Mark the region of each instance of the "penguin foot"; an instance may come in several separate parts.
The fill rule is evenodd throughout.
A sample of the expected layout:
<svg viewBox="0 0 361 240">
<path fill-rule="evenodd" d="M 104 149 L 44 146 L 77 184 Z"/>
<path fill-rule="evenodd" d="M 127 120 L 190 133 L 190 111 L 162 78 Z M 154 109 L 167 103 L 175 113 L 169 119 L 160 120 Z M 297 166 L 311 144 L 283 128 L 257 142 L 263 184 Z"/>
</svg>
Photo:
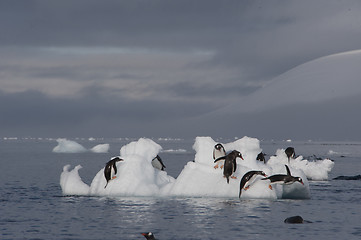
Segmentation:
<svg viewBox="0 0 361 240">
<path fill-rule="evenodd" d="M 232 179 L 237 179 L 237 177 L 235 176 L 231 176 Z"/>
<path fill-rule="evenodd" d="M 222 166 L 219 168 L 223 169 L 224 165 L 220 165 Z"/>
<path fill-rule="evenodd" d="M 244 188 L 245 191 L 249 189 L 251 187 L 249 186 L 248 186 Z"/>
<path fill-rule="evenodd" d="M 114 176 L 113 175 L 112 180 L 116 178 L 116 176 Z"/>
<path fill-rule="evenodd" d="M 269 189 L 273 190 L 272 186 L 270 185 L 269 184 Z"/>
<path fill-rule="evenodd" d="M 213 167 L 215 168 L 213 169 L 216 169 L 220 166 L 217 165 Z"/>
</svg>

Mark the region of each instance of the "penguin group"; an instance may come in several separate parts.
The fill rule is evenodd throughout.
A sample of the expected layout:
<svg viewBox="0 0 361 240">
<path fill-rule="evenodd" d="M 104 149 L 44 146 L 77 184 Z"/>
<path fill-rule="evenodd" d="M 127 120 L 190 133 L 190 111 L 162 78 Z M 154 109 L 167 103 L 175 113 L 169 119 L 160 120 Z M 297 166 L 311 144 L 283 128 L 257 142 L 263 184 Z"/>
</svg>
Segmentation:
<svg viewBox="0 0 361 240">
<path fill-rule="evenodd" d="M 124 161 L 123 159 L 122 159 L 118 156 L 111 158 L 111 160 L 107 162 L 105 167 L 104 170 L 104 176 L 106 180 L 106 184 L 104 188 L 106 188 L 110 180 L 112 180 L 116 178 L 117 176 L 117 162 Z M 153 167 L 159 170 L 164 171 L 164 170 L 166 167 L 163 162 L 159 155 L 158 155 L 152 159 L 151 163 Z"/>
<path fill-rule="evenodd" d="M 288 174 L 276 174 L 271 176 L 267 176 L 263 171 L 253 170 L 248 172 L 244 174 L 240 182 L 239 193 L 239 197 L 241 197 L 242 191 L 248 190 L 253 183 L 261 176 L 262 177 L 260 180 L 269 180 L 269 187 L 272 191 L 272 185 L 275 184 L 288 185 L 297 182 L 304 184 L 302 178 L 293 176 L 292 176 L 289 168 L 286 164 L 285 167 Z M 219 166 L 219 162 L 222 161 L 224 164 L 219 167 L 223 169 L 223 177 L 227 179 L 227 183 L 229 184 L 229 178 L 235 179 L 237 178 L 233 175 L 237 168 L 237 158 L 244 160 L 241 153 L 237 150 L 233 150 L 227 154 L 225 148 L 221 143 L 217 143 L 213 149 L 213 157 L 214 163 L 218 163 L 214 167 L 216 170 Z M 289 164 L 291 159 L 295 159 L 295 151 L 293 147 L 288 147 L 285 151 Z M 264 153 L 260 152 L 255 159 L 265 164 L 266 162 Z"/>
</svg>

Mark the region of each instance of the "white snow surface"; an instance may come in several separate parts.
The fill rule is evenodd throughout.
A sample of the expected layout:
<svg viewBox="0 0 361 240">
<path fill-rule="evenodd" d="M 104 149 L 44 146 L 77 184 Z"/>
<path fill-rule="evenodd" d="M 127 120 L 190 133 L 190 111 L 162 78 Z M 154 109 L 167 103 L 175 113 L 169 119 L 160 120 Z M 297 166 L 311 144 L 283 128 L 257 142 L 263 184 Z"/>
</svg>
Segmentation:
<svg viewBox="0 0 361 240">
<path fill-rule="evenodd" d="M 355 50 L 331 55 L 319 58 L 300 65 L 280 75 L 252 94 L 245 96 L 242 100 L 227 108 L 229 110 L 239 109 L 239 111 L 247 111 L 251 112 L 264 110 L 287 105 L 295 104 L 323 102 L 334 99 L 346 98 L 359 95 L 361 94 L 360 82 L 361 70 L 361 50 Z"/>
<path fill-rule="evenodd" d="M 161 146 L 150 139 L 143 138 L 123 146 L 120 150 L 120 156 L 124 161 L 117 162 L 118 171 L 115 179 L 110 181 L 105 189 L 106 181 L 104 177 L 104 168 L 97 173 L 90 186 L 83 182 L 78 172 L 82 166 L 78 165 L 71 171 L 69 165 L 64 166 L 60 179 L 60 184 L 64 195 L 114 196 L 159 196 L 163 197 L 172 196 L 199 197 L 238 197 L 240 180 L 245 173 L 252 170 L 263 170 L 267 175 L 280 174 L 286 174 L 285 164 L 288 164 L 292 175 L 303 178 L 304 185 L 297 182 L 290 185 L 275 185 L 270 189 L 268 180 L 261 180 L 262 176 L 258 176 L 247 191 L 242 190 L 241 198 L 253 198 L 274 199 L 287 198 L 306 199 L 310 197 L 309 183 L 307 178 L 314 180 L 326 180 L 333 166 L 333 162 L 327 159 L 314 162 L 305 160 L 300 156 L 289 164 L 283 149 L 278 150 L 276 156 L 274 156 L 265 164 L 256 160 L 257 154 L 261 151 L 259 139 L 247 137 L 228 143 L 222 143 L 227 152 L 237 150 L 242 153 L 244 160 L 237 158 L 237 169 L 234 175 L 238 179 L 231 179 L 228 185 L 223 175 L 223 170 L 214 168 L 212 153 L 216 142 L 210 137 L 196 137 L 193 147 L 196 152 L 194 160 L 187 163 L 176 179 L 168 175 L 166 171 L 161 171 L 152 167 L 151 160 L 162 150 Z"/>
</svg>

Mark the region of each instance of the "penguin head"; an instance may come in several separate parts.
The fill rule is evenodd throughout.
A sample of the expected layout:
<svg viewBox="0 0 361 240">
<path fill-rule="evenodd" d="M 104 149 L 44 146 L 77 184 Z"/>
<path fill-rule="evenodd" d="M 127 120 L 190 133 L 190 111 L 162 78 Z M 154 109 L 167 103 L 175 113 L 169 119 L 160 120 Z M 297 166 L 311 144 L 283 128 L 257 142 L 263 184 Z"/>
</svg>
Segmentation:
<svg viewBox="0 0 361 240">
<path fill-rule="evenodd" d="M 220 150 L 224 148 L 222 144 L 219 143 L 215 145 L 214 148 L 218 150 Z"/>
<path fill-rule="evenodd" d="M 267 177 L 267 175 L 262 171 L 261 170 L 259 174 L 265 177 Z"/>
<path fill-rule="evenodd" d="M 140 233 L 148 240 L 155 240 L 154 234 L 151 232 L 147 232 L 149 233 Z"/>
<path fill-rule="evenodd" d="M 118 156 L 114 157 L 113 158 L 112 156 L 111 161 L 119 162 L 117 161 L 123 161 L 123 159 L 122 159 Z"/>
<path fill-rule="evenodd" d="M 301 177 L 297 177 L 296 180 L 297 181 L 301 183 L 303 185 L 304 185 L 303 181 Z"/>
<path fill-rule="evenodd" d="M 236 151 L 236 156 L 242 159 L 243 160 L 244 160 L 241 153 L 238 151 Z"/>
</svg>

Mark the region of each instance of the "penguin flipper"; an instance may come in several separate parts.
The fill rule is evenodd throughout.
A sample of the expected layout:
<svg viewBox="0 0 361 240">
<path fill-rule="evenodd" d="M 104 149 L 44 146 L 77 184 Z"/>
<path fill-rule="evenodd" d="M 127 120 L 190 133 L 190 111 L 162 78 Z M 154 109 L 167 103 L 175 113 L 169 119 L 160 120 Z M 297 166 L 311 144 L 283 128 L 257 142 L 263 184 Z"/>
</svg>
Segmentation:
<svg viewBox="0 0 361 240">
<path fill-rule="evenodd" d="M 289 167 L 286 165 L 285 165 L 287 173 L 287 175 L 291 176 L 291 173 Z"/>
<path fill-rule="evenodd" d="M 215 160 L 214 161 L 215 164 L 217 161 L 223 160 L 227 157 L 225 156 L 221 156 L 223 157 L 220 157 Z"/>
</svg>

